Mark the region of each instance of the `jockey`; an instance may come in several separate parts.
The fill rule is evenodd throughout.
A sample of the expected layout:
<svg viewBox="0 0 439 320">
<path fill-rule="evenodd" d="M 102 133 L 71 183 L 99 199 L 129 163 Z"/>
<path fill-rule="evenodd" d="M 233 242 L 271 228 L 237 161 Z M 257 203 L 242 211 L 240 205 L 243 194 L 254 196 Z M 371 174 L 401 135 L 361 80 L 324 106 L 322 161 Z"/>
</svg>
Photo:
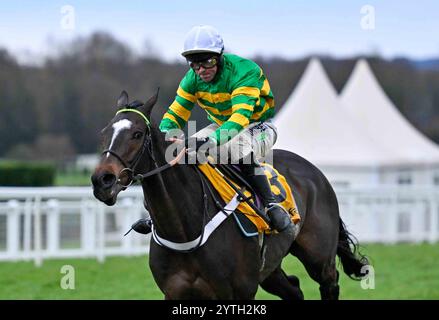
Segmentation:
<svg viewBox="0 0 439 320">
<path fill-rule="evenodd" d="M 255 190 L 261 197 L 272 227 L 280 232 L 288 228 L 291 223 L 289 215 L 276 201 L 267 178 L 262 172 L 258 159 L 265 156 L 270 150 L 276 141 L 277 133 L 274 124 L 270 121 L 274 114 L 274 98 L 269 83 L 262 70 L 255 62 L 232 54 L 224 53 L 223 40 L 217 30 L 210 26 L 194 26 L 186 36 L 182 56 L 186 58 L 190 68 L 180 83 L 177 92 L 177 96 L 165 114 L 159 126 L 160 130 L 167 133 L 174 129 L 183 129 L 189 118 L 195 102 L 208 113 L 208 118 L 212 123 L 188 139 L 189 152 L 195 153 L 202 147 L 217 148 L 224 152 L 234 164 L 239 164 L 242 172 Z"/>
</svg>

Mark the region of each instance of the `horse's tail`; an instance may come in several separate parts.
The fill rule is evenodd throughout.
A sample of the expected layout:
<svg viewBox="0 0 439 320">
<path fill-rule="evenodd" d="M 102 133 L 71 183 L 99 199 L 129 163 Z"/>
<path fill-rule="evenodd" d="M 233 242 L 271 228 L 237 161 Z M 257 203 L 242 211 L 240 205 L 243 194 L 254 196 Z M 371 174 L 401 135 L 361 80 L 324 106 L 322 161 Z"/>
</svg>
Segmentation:
<svg viewBox="0 0 439 320">
<path fill-rule="evenodd" d="M 350 233 L 348 232 L 344 223 L 340 217 L 339 219 L 339 240 L 337 250 L 337 254 L 339 257 L 344 271 L 350 278 L 355 280 L 359 280 L 366 275 L 366 270 L 363 269 L 364 266 L 368 265 L 368 260 L 366 256 L 362 255 L 359 251 L 359 247 L 357 239 Z"/>
</svg>

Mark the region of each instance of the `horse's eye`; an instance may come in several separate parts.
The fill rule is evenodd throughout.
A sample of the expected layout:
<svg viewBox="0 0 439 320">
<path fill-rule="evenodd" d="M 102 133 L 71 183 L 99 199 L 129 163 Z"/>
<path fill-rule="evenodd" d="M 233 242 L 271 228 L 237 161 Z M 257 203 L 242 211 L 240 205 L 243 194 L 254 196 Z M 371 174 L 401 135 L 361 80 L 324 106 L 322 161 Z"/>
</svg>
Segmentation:
<svg viewBox="0 0 439 320">
<path fill-rule="evenodd" d="M 140 139 L 143 135 L 143 133 L 139 131 L 135 132 L 133 135 L 133 139 L 137 139 L 136 140 Z"/>
</svg>

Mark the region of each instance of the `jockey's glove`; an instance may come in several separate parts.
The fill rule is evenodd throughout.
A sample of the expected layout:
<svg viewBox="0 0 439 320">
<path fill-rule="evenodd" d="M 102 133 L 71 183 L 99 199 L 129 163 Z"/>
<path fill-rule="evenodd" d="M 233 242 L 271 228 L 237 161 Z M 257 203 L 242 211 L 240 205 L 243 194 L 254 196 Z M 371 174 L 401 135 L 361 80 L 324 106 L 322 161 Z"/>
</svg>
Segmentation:
<svg viewBox="0 0 439 320">
<path fill-rule="evenodd" d="M 217 143 L 213 138 L 209 137 L 200 138 L 194 137 L 190 137 L 185 140 L 185 145 L 188 151 L 188 153 L 198 153 L 199 151 L 203 153 L 204 154 L 208 153 L 209 149 L 216 148 L 217 144 Z"/>
</svg>

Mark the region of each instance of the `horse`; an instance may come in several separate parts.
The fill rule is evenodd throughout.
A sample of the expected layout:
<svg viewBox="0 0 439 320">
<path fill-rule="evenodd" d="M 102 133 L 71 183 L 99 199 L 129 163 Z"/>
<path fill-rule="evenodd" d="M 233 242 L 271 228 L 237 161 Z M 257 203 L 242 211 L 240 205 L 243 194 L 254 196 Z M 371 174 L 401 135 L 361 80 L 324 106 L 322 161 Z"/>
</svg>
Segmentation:
<svg viewBox="0 0 439 320">
<path fill-rule="evenodd" d="M 254 299 L 259 286 L 282 299 L 300 300 L 304 298 L 298 277 L 286 274 L 281 267 L 282 260 L 289 254 L 296 256 L 303 264 L 310 277 L 319 284 L 321 299 L 339 299 L 339 274 L 336 264 L 336 255 L 340 258 L 344 272 L 352 279 L 359 280 L 364 276 L 362 269 L 367 263 L 367 258 L 358 251 L 358 242 L 348 230 L 340 217 L 336 196 L 329 182 L 318 168 L 297 154 L 282 150 L 274 150 L 274 167 L 284 176 L 291 187 L 301 218 L 297 236 L 289 229 L 265 237 L 265 248 L 262 256 L 258 237 L 244 237 L 233 218 L 226 218 L 203 245 L 198 245 L 192 250 L 180 251 L 167 247 L 155 240 L 150 242 L 149 265 L 156 283 L 167 299 L 234 299 L 245 300 Z M 151 112 L 157 100 L 158 92 L 144 103 L 137 100 L 129 104 L 128 95 L 124 90 L 117 101 L 118 112 L 101 133 L 104 150 L 97 166 L 91 177 L 94 195 L 99 200 L 110 206 L 115 204 L 119 193 L 127 188 L 136 175 L 145 173 L 141 185 L 143 190 L 145 207 L 152 218 L 155 235 L 174 243 L 188 243 L 199 237 L 206 223 L 217 211 L 215 197 L 208 196 L 206 185 L 195 165 L 167 163 L 165 153 L 172 142 L 167 140 L 154 121 L 150 121 Z"/>
</svg>

